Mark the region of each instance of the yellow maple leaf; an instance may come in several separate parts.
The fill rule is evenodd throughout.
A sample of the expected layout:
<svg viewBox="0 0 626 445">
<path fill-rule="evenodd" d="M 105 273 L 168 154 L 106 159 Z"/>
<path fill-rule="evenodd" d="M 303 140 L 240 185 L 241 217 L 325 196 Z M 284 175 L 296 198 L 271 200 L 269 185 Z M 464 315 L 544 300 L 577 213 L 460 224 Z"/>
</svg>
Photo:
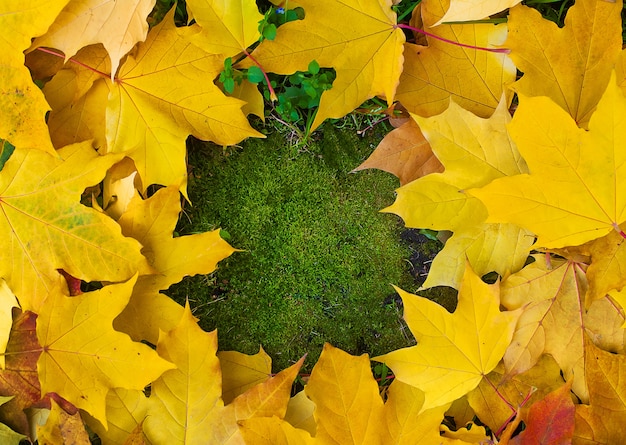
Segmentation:
<svg viewBox="0 0 626 445">
<path fill-rule="evenodd" d="M 305 9 L 305 19 L 281 25 L 274 40 L 264 40 L 252 54 L 255 60 L 267 71 L 282 74 L 290 74 L 296 71 L 306 71 L 310 62 L 316 60 L 321 67 L 335 68 L 337 76 L 331 89 L 322 94 L 317 114 L 310 131 L 315 130 L 325 119 L 342 117 L 371 97 L 383 95 L 391 106 L 402 69 L 404 33 L 396 24 L 396 14 L 391 8 L 392 0 L 372 0 L 365 2 L 354 0 L 304 0 L 297 3 Z M 246 60 L 244 66 L 250 66 L 252 62 Z"/>
<path fill-rule="evenodd" d="M 259 39 L 259 22 L 263 19 L 254 0 L 190 0 L 185 2 L 195 21 L 201 26 L 202 30 L 198 35 L 193 37 L 193 42 L 210 53 L 221 54 L 225 57 L 233 56 L 244 51 Z"/>
<path fill-rule="evenodd" d="M 466 21 L 480 20 L 512 7 L 521 2 L 521 0 L 450 0 L 450 5 L 445 14 L 434 26 L 440 25 L 445 22 Z"/>
<path fill-rule="evenodd" d="M 34 147 L 54 153 L 52 147 L 45 120 L 45 116 L 49 108 L 39 88 L 33 83 L 28 70 L 24 65 L 24 50 L 30 46 L 32 38 L 44 33 L 69 0 L 5 0 L 0 5 L 0 25 L 4 36 L 0 43 L 0 52 L 3 56 L 0 72 L 0 106 L 3 111 L 3 117 L 0 121 L 0 138 L 8 140 L 17 147 Z"/>
<path fill-rule="evenodd" d="M 174 24 L 172 11 L 149 33 L 146 41 L 138 46 L 137 52 L 129 56 L 121 67 L 114 84 L 110 84 L 110 91 L 106 115 L 108 152 L 128 152 L 135 161 L 144 188 L 151 184 L 180 184 L 181 192 L 186 193 L 185 141 L 189 134 L 203 140 L 210 140 L 223 145 L 232 145 L 248 137 L 265 137 L 260 133 L 252 129 L 241 110 L 243 103 L 236 99 L 226 97 L 212 81 L 223 68 L 223 58 L 218 55 L 211 55 L 189 42 L 189 36 L 196 32 L 198 28 L 188 27 L 179 30 Z"/>
<path fill-rule="evenodd" d="M 538 11 L 527 6 L 519 5 L 512 9 L 508 18 L 509 34 L 505 46 L 511 50 L 510 56 L 518 67 L 524 74 L 512 87 L 523 96 L 547 96 L 571 115 L 578 124 L 583 126 L 589 121 L 590 117 L 607 86 L 613 67 L 622 47 L 622 37 L 621 2 L 611 2 L 603 0 L 579 0 L 568 10 L 564 27 L 560 28 L 553 22 L 542 18 Z"/>
<path fill-rule="evenodd" d="M 379 445 L 391 443 L 405 445 L 431 445 L 440 439 L 439 427 L 448 406 L 442 406 L 428 410 L 423 410 L 424 394 L 419 390 L 396 380 L 390 386 L 386 403 L 381 398 L 376 381 L 372 377 L 370 364 L 367 355 L 352 356 L 326 343 L 321 355 L 313 370 L 304 392 L 315 406 L 314 416 L 316 428 L 314 438 L 310 433 L 276 417 L 256 418 L 240 422 L 240 430 L 247 443 L 275 445 L 282 444 L 298 445 L 303 444 L 368 444 Z M 304 408 L 308 413 L 309 405 L 298 404 Z M 299 418 L 298 413 L 291 413 L 292 418 Z"/>
<path fill-rule="evenodd" d="M 132 341 L 127 335 L 113 330 L 112 322 L 128 302 L 136 277 L 124 283 L 106 286 L 100 290 L 71 297 L 64 296 L 58 289 L 52 291 L 42 306 L 37 319 L 37 337 L 42 349 L 37 365 L 42 394 L 55 392 L 76 406 L 88 412 L 106 427 L 107 423 L 105 410 L 107 393 L 112 388 L 121 388 L 141 390 L 149 383 L 174 366 L 159 356 L 148 346 Z"/>
<path fill-rule="evenodd" d="M 3 213 L 0 219 L 1 247 L 10 260 L 0 263 L 0 272 L 20 302 L 22 309 L 37 312 L 42 301 L 61 278 L 57 270 L 62 269 L 75 277 L 88 281 L 120 281 L 128 279 L 138 271 L 146 273 L 152 270 L 141 253 L 138 241 L 123 237 L 119 226 L 106 215 L 84 206 L 80 202 L 80 197 L 85 188 L 101 181 L 107 169 L 123 155 L 99 156 L 89 142 L 69 146 L 59 150 L 57 158 L 39 150 L 16 150 L 0 172 L 0 207 Z"/>
<path fill-rule="evenodd" d="M 238 396 L 244 393 L 249 389 L 256 385 L 265 381 L 271 377 L 271 359 L 261 346 L 259 352 L 253 355 L 249 355 L 234 351 L 222 351 L 218 352 L 218 357 L 221 365 L 222 381 L 222 398 L 225 404 L 229 403 Z"/>
<path fill-rule="evenodd" d="M 142 200 L 138 195 L 131 199 L 126 212 L 117 220 L 123 234 L 136 240 L 142 245 L 142 251 L 155 273 L 140 276 L 128 305 L 116 320 L 115 328 L 127 333 L 135 340 L 146 340 L 156 345 L 159 334 L 159 329 L 167 332 L 176 326 L 182 315 L 182 308 L 179 304 L 159 293 L 187 276 L 199 274 L 209 274 L 215 270 L 218 262 L 232 254 L 235 250 L 221 238 L 219 230 L 198 234 L 176 237 L 172 236 L 181 210 L 179 189 L 175 185 L 160 189 L 148 199 Z"/>
<path fill-rule="evenodd" d="M 586 372 L 589 377 L 589 384 L 590 405 L 576 405 L 574 439 L 573 443 L 586 444 L 615 444 L 622 443 L 624 438 L 623 425 L 626 420 L 626 404 L 624 394 L 626 394 L 626 356 L 622 354 L 614 354 L 597 348 L 589 338 L 585 337 L 586 363 Z"/>
<path fill-rule="evenodd" d="M 427 36 L 428 46 L 406 43 L 404 53 L 405 63 L 396 94 L 396 99 L 411 112 L 424 116 L 431 116 L 441 113 L 446 109 L 451 98 L 466 109 L 482 117 L 489 117 L 497 107 L 503 95 L 506 95 L 506 103 L 510 102 L 512 95 L 505 85 L 515 80 L 516 68 L 506 54 L 478 50 L 459 46 Z M 424 0 L 421 5 L 423 27 L 436 36 L 458 43 L 486 48 L 495 48 L 502 44 L 506 36 L 507 30 L 506 25 L 479 24 L 443 25 L 431 28 L 443 15 L 448 5 L 448 0 Z"/>
<path fill-rule="evenodd" d="M 236 422 L 255 416 L 269 417 L 273 415 L 284 417 L 292 383 L 303 361 L 299 362 L 263 383 L 255 386 L 239 396 L 230 404 L 225 406 L 221 397 L 222 387 L 220 364 L 216 355 L 217 347 L 217 331 L 206 333 L 200 329 L 187 305 L 179 325 L 171 331 L 160 336 L 156 349 L 159 354 L 177 365 L 177 369 L 168 371 L 153 383 L 144 428 L 147 437 L 152 443 L 217 444 L 226 443 L 231 440 L 235 443 L 242 443 L 235 439 L 240 435 Z"/>
<path fill-rule="evenodd" d="M 510 310 L 523 308 L 511 344 L 503 357 L 508 372 L 515 374 L 526 371 L 536 364 L 541 354 L 547 353 L 554 357 L 567 380 L 573 379 L 573 390 L 581 400 L 588 401 L 588 396 L 585 372 L 583 335 L 585 331 L 595 339 L 604 339 L 604 343 L 613 350 L 623 350 L 623 332 L 621 344 L 615 338 L 610 345 L 607 340 L 615 335 L 612 331 L 619 330 L 619 321 L 616 327 L 612 327 L 611 321 L 620 317 L 619 311 L 611 305 L 598 301 L 585 311 L 585 297 L 587 285 L 584 264 L 554 259 L 548 265 L 542 255 L 536 255 L 534 262 L 515 274 L 506 278 L 501 284 L 501 299 L 503 306 Z"/>
<path fill-rule="evenodd" d="M 481 189 L 474 189 L 468 192 L 482 200 L 489 210 L 488 222 L 509 222 L 525 227 L 537 235 L 536 245 L 548 248 L 575 246 L 603 236 L 614 230 L 621 231 L 619 226 L 626 221 L 626 196 L 623 192 L 626 176 L 626 152 L 622 146 L 626 133 L 626 101 L 613 76 L 589 123 L 589 131 L 581 130 L 569 115 L 547 97 L 532 98 L 521 96 L 520 105 L 509 127 L 510 134 L 529 167 L 530 174 L 497 179 Z"/>
<path fill-rule="evenodd" d="M 387 363 L 399 380 L 419 388 L 425 393 L 424 410 L 447 404 L 474 389 L 488 373 L 494 369 L 502 357 L 512 338 L 519 311 L 499 312 L 499 284 L 487 285 L 467 266 L 459 292 L 457 310 L 451 315 L 443 307 L 425 298 L 397 289 L 404 303 L 404 317 L 418 344 L 414 346 L 397 350 L 372 359 Z"/>
<path fill-rule="evenodd" d="M 82 414 L 85 422 L 98 436 L 104 444 L 111 445 L 130 445 L 128 439 L 138 427 L 141 429 L 142 423 L 144 421 L 149 403 L 147 398 L 142 391 L 130 390 L 119 388 L 113 388 L 108 392 L 106 400 L 107 429 L 97 420 L 84 411 Z"/>
<path fill-rule="evenodd" d="M 461 192 L 478 184 L 488 184 L 492 179 L 508 175 L 514 175 L 526 171 L 526 165 L 506 131 L 506 124 L 511 120 L 504 98 L 497 109 L 489 119 L 480 118 L 453 102 L 442 115 L 425 118 L 413 115 L 437 157 L 445 167 L 444 172 L 426 175 L 407 184 L 397 190 L 397 198 L 393 205 L 383 210 L 401 216 L 408 227 L 454 231 L 453 235 L 435 259 L 425 286 L 448 285 L 457 288 L 461 280 L 467 258 L 476 272 L 481 275 L 494 270 L 502 274 L 522 268 L 533 240 L 528 232 L 510 224 L 486 224 L 487 210 L 481 202 Z"/>
<path fill-rule="evenodd" d="M 83 47 L 101 42 L 109 54 L 113 76 L 116 72 L 120 61 L 137 43 L 145 40 L 148 30 L 148 24 L 146 20 L 157 0 L 71 0 L 61 12 L 45 34 L 34 41 L 32 48 L 43 47 L 55 48 L 63 51 L 66 61 L 73 56 Z"/>
</svg>

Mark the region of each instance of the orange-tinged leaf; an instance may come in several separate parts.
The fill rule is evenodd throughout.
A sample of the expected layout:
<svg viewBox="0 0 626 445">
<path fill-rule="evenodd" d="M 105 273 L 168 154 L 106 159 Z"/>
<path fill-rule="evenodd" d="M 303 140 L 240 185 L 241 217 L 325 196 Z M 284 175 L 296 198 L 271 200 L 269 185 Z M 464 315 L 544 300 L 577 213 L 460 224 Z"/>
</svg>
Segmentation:
<svg viewBox="0 0 626 445">
<path fill-rule="evenodd" d="M 17 147 L 34 147 L 54 153 L 45 121 L 45 115 L 49 108 L 39 88 L 32 82 L 29 71 L 24 65 L 24 50 L 30 46 L 32 37 L 43 35 L 57 15 L 68 2 L 68 0 L 4 0 L 0 6 L 0 27 L 3 31 L 3 38 L 0 43 L 0 53 L 4 56 L 0 68 L 0 92 L 0 107 L 3 111 L 3 117 L 0 121 L 0 138 L 8 140 Z"/>
<path fill-rule="evenodd" d="M 459 293 L 457 310 L 451 315 L 444 308 L 429 300 L 397 289 L 403 300 L 405 311 L 404 317 L 418 344 L 414 346 L 397 350 L 373 359 L 387 363 L 398 379 L 421 389 L 425 394 L 424 410 L 447 404 L 474 389 L 488 373 L 494 369 L 502 357 L 512 338 L 519 312 L 499 312 L 499 284 L 487 285 L 467 266 Z"/>
<path fill-rule="evenodd" d="M 222 382 L 222 398 L 225 404 L 229 404 L 234 399 L 256 385 L 262 383 L 271 377 L 271 359 L 261 347 L 258 353 L 253 355 L 249 355 L 234 351 L 222 351 L 218 352 L 218 357 L 220 362 L 223 379 Z"/>
<path fill-rule="evenodd" d="M 367 160 L 353 170 L 358 171 L 370 168 L 376 168 L 393 174 L 400 179 L 400 185 L 404 185 L 427 174 L 440 172 L 444 170 L 443 166 L 434 154 L 428 142 L 413 119 L 409 119 L 405 124 L 387 134 Z"/>
<path fill-rule="evenodd" d="M 589 131 L 580 129 L 569 115 L 547 97 L 530 98 L 522 96 L 509 130 L 528 166 L 531 174 L 498 179 L 481 189 L 475 189 L 469 192 L 483 201 L 489 210 L 489 222 L 513 222 L 537 234 L 537 245 L 550 248 L 579 245 L 607 234 L 626 221 L 626 196 L 623 192 L 626 176 L 626 152 L 622 146 L 626 133 L 626 100 L 613 77 L 589 123 Z"/>
<path fill-rule="evenodd" d="M 213 54 L 221 54 L 225 57 L 230 57 L 243 52 L 260 38 L 259 23 L 263 19 L 254 0 L 190 0 L 186 2 L 187 7 L 191 12 L 195 21 L 202 27 L 202 31 L 197 35 L 193 37 L 193 42 Z"/>
<path fill-rule="evenodd" d="M 370 362 L 366 354 L 354 357 L 326 343 L 321 355 L 313 369 L 310 379 L 305 388 L 305 394 L 316 404 L 315 416 L 317 427 L 316 440 L 322 443 L 353 444 L 379 444 L 379 428 L 382 420 L 383 402 L 378 391 L 378 386 L 371 373 Z"/>
<path fill-rule="evenodd" d="M 110 56 L 113 75 L 117 70 L 120 60 L 134 47 L 136 43 L 144 41 L 148 32 L 148 24 L 146 20 L 157 0 L 71 0 L 61 12 L 45 34 L 34 41 L 33 47 L 46 47 L 57 48 L 64 53 L 66 61 L 73 56 L 82 48 L 92 44 L 101 43 Z"/>
<path fill-rule="evenodd" d="M 584 125 L 590 117 L 607 86 L 613 67 L 622 45 L 622 21 L 620 15 L 622 8 L 622 1 L 612 2 L 601 0 L 579 0 L 568 10 L 564 27 L 560 28 L 553 22 L 542 18 L 538 11 L 529 7 L 520 5 L 511 10 L 508 21 L 509 33 L 505 46 L 511 49 L 510 56 L 524 75 L 512 86 L 518 93 L 527 96 L 547 96 L 572 116 L 579 125 Z"/>
<path fill-rule="evenodd" d="M 37 336 L 43 351 L 38 359 L 37 366 L 42 393 L 56 393 L 76 406 L 88 412 L 107 427 L 105 411 L 106 397 L 109 390 L 116 387 L 140 390 L 174 365 L 159 357 L 154 351 L 144 344 L 132 342 L 127 335 L 113 330 L 112 322 L 128 302 L 136 278 L 134 278 L 124 283 L 106 286 L 99 290 L 72 297 L 65 296 L 60 291 L 51 292 L 40 311 L 37 322 Z"/>
<path fill-rule="evenodd" d="M 618 444 L 623 442 L 624 437 L 623 426 L 626 422 L 626 356 L 607 352 L 595 347 L 589 339 L 585 337 L 586 363 L 586 371 L 588 378 L 590 405 L 577 405 L 573 444 Z"/>
<path fill-rule="evenodd" d="M 401 29 L 396 27 L 396 14 L 391 8 L 392 0 L 369 0 L 364 2 L 355 0 L 302 0 L 297 3 L 305 9 L 305 19 L 287 23 L 279 28 L 275 40 L 264 40 L 252 54 L 264 70 L 280 74 L 290 74 L 296 71 L 306 71 L 310 62 L 316 60 L 321 67 L 335 68 L 337 76 L 331 89 L 322 94 L 319 109 L 310 131 L 315 130 L 325 119 L 342 117 L 373 96 L 384 96 L 391 106 L 402 69 L 404 35 Z M 250 66 L 252 62 L 246 61 L 245 67 Z"/>
<path fill-rule="evenodd" d="M 510 443 L 519 445 L 526 444 L 530 445 L 537 444 L 570 444 L 574 430 L 575 407 L 570 394 L 571 383 L 567 383 L 560 388 L 550 393 L 541 400 L 533 404 L 524 420 L 526 428 L 522 433 L 514 438 Z"/>
<path fill-rule="evenodd" d="M 189 134 L 203 140 L 210 140 L 223 145 L 234 144 L 248 137 L 264 137 L 261 133 L 251 128 L 241 109 L 243 102 L 236 99 L 226 97 L 212 81 L 223 68 L 223 57 L 216 55 L 211 55 L 189 42 L 189 36 L 197 31 L 196 27 L 175 28 L 172 11 L 149 33 L 146 41 L 138 46 L 137 51 L 128 57 L 120 69 L 114 84 L 107 80 L 110 90 L 106 114 L 108 152 L 127 152 L 134 161 L 145 189 L 152 184 L 180 184 L 181 192 L 186 193 L 185 142 Z"/>
<path fill-rule="evenodd" d="M 89 436 L 79 413 L 69 414 L 62 409 L 55 401 L 51 401 L 52 405 L 49 416 L 45 425 L 37 428 L 37 433 L 38 443 L 43 444 L 76 445 L 90 445 Z"/>
<path fill-rule="evenodd" d="M 0 206 L 3 215 L 0 219 L 0 231 L 3 235 L 0 247 L 12 260 L 0 263 L 0 273 L 19 300 L 22 309 L 38 311 L 41 303 L 48 293 L 63 277 L 56 271 L 61 268 L 73 276 L 86 281 L 121 281 L 129 278 L 138 271 L 145 273 L 151 270 L 141 253 L 138 241 L 123 237 L 119 226 L 106 215 L 84 206 L 80 203 L 80 197 L 85 188 L 101 181 L 109 167 L 120 159 L 121 155 L 99 156 L 91 147 L 89 142 L 66 147 L 59 151 L 60 159 L 38 150 L 16 150 L 0 172 Z"/>
<path fill-rule="evenodd" d="M 451 97 L 464 108 L 483 118 L 489 117 L 497 107 L 503 95 L 507 96 L 506 103 L 510 102 L 512 94 L 503 86 L 515 80 L 516 68 L 506 54 L 477 50 L 458 46 L 427 36 L 428 46 L 405 44 L 405 64 L 395 97 L 410 111 L 423 116 L 432 116 L 443 112 L 448 106 Z M 432 27 L 443 15 L 448 6 L 448 0 L 426 0 L 421 3 L 421 12 L 424 29 L 440 37 L 454 42 L 481 47 L 494 48 L 503 43 L 507 32 L 506 25 L 502 24 L 495 26 L 491 24 L 443 25 Z"/>
</svg>

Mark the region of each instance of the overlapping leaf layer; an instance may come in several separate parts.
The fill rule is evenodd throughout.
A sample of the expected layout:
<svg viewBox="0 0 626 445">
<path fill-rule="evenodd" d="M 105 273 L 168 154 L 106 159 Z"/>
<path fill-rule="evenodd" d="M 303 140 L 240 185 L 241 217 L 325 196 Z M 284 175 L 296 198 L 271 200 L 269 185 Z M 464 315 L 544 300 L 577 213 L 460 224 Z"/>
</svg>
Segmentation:
<svg viewBox="0 0 626 445">
<path fill-rule="evenodd" d="M 88 444 L 86 426 L 104 444 L 431 444 L 626 443 L 625 333 L 626 275 L 626 72 L 621 45 L 621 1 L 579 0 L 569 9 L 562 29 L 516 1 L 476 0 L 424 0 L 413 12 L 411 26 L 428 28 L 428 36 L 407 40 L 390 0 L 299 0 L 305 18 L 280 26 L 274 39 L 260 39 L 258 21 L 263 19 L 253 0 L 187 0 L 189 26 L 175 27 L 173 11 L 151 29 L 147 20 L 155 0 L 5 0 L 0 7 L 1 47 L 0 260 L 0 435 L 2 443 L 17 444 L 23 439 L 55 444 Z M 411 120 L 390 133 L 361 168 L 383 168 L 401 178 L 396 203 L 384 210 L 401 216 L 408 227 L 432 229 L 449 235 L 423 287 L 450 286 L 458 289 L 458 307 L 453 314 L 426 298 L 397 289 L 404 303 L 405 319 L 418 344 L 374 358 L 390 366 L 396 380 L 381 389 L 373 377 L 368 356 L 355 357 L 326 344 L 303 391 L 291 397 L 291 388 L 304 359 L 274 376 L 264 350 L 253 356 L 218 351 L 217 332 L 202 332 L 191 312 L 161 293 L 185 276 L 210 273 L 235 250 L 215 232 L 175 237 L 174 231 L 186 193 L 186 140 L 189 135 L 227 145 L 263 135 L 251 127 L 243 111 L 247 102 L 225 95 L 214 82 L 227 58 L 240 56 L 239 69 L 256 65 L 264 71 L 286 74 L 305 69 L 313 60 L 338 74 L 331 89 L 323 93 L 313 129 L 328 118 L 343 116 L 374 96 L 407 108 Z M 481 19 L 509 7 L 507 24 L 455 22 Z M 245 96 L 257 111 L 262 97 L 257 89 L 247 87 Z M 90 291 L 81 291 L 81 283 L 92 283 Z M 486 285 L 484 275 L 499 276 Z"/>
</svg>

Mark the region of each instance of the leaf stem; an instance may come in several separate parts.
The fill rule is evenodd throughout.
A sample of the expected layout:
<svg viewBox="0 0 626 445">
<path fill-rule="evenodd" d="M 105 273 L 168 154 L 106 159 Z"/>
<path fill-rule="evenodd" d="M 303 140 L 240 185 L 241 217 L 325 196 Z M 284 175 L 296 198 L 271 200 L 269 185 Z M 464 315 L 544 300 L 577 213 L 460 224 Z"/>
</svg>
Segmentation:
<svg viewBox="0 0 626 445">
<path fill-rule="evenodd" d="M 83 63 L 72 58 L 69 58 L 69 61 L 74 63 L 82 67 L 98 74 L 106 78 L 112 77 L 111 75 L 98 70 Z M 65 57 L 63 53 L 54 51 L 46 48 L 38 47 L 37 50 L 49 54 L 56 56 L 65 60 Z"/>
<path fill-rule="evenodd" d="M 436 35 L 427 31 L 404 24 L 397 24 L 396 27 L 413 31 L 453 45 L 471 49 L 484 51 L 498 53 L 503 53 L 507 54 L 510 53 L 510 49 L 506 48 L 487 48 L 481 47 L 465 44 L 444 38 Z"/>
<path fill-rule="evenodd" d="M 620 227 L 617 223 L 613 223 L 613 228 L 619 233 L 622 238 L 626 239 L 626 234 Z"/>
<path fill-rule="evenodd" d="M 257 61 L 248 51 L 244 51 L 245 55 L 250 58 L 255 65 L 260 69 L 263 74 L 264 77 L 270 93 L 270 98 L 273 102 L 278 100 L 274 90 L 272 86 L 271 85 L 269 78 L 266 72 L 263 68 Z"/>
</svg>

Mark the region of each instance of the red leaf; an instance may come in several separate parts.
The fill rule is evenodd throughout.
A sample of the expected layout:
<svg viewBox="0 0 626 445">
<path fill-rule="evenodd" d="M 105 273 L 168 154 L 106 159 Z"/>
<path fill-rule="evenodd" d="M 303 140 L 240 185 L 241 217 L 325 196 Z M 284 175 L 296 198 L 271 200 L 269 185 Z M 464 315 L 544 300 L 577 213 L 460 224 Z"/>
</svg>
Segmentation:
<svg viewBox="0 0 626 445">
<path fill-rule="evenodd" d="M 531 445 L 535 444 L 548 445 L 562 445 L 571 444 L 574 428 L 575 408 L 570 394 L 571 386 L 571 381 L 558 389 L 550 393 L 543 399 L 533 404 L 525 421 L 527 428 L 510 442 L 511 445 Z"/>
</svg>

